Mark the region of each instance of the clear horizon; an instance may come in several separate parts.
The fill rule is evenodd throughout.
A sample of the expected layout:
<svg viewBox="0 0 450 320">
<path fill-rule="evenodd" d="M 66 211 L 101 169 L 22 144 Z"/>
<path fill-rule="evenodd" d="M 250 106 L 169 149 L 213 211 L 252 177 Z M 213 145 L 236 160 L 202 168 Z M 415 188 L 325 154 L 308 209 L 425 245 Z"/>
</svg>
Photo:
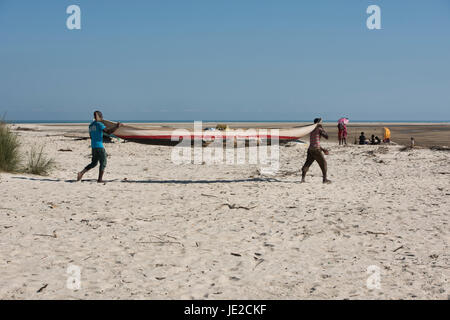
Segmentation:
<svg viewBox="0 0 450 320">
<path fill-rule="evenodd" d="M 204 1 L 123 1 L 51 0 L 43 2 L 20 0 L 0 0 L 0 115 L 11 121 L 77 121 L 69 119 L 91 119 L 93 110 L 102 110 L 107 119 L 147 119 L 151 121 L 185 121 L 208 119 L 216 121 L 290 121 L 315 118 L 336 119 L 345 116 L 362 121 L 427 122 L 447 122 L 450 117 L 450 2 L 446 0 L 424 1 L 349 0 L 342 3 L 330 0 L 312 1 Z M 66 26 L 66 8 L 73 3 L 81 7 L 81 30 L 68 30 Z M 373 3 L 381 7 L 382 30 L 367 30 L 367 7 Z"/>
</svg>

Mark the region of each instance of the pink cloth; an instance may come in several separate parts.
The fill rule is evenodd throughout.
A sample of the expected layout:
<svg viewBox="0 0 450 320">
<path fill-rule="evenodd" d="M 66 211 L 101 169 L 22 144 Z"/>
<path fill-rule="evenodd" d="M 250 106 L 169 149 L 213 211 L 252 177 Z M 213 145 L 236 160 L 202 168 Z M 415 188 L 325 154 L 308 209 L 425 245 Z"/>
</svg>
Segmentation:
<svg viewBox="0 0 450 320">
<path fill-rule="evenodd" d="M 338 135 L 339 139 L 346 139 L 347 137 L 347 127 L 344 125 L 342 129 L 339 127 L 338 131 Z"/>
</svg>

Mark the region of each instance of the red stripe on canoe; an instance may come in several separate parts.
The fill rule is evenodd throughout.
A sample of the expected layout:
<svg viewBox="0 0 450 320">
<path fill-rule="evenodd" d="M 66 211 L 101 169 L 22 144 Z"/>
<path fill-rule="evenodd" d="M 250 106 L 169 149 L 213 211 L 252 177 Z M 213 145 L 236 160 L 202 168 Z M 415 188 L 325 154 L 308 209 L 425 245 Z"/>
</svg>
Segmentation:
<svg viewBox="0 0 450 320">
<path fill-rule="evenodd" d="M 127 136 L 115 135 L 118 137 L 122 139 L 139 139 L 137 140 L 153 139 L 170 140 L 178 138 L 188 138 L 192 140 L 193 139 L 202 139 L 210 137 L 215 137 L 214 135 L 202 136 L 193 136 L 195 135 L 187 136 L 171 136 L 165 135 L 155 136 L 157 135 L 151 136 Z M 273 137 L 271 136 L 232 136 L 229 138 L 239 138 L 243 139 L 254 138 L 259 138 L 270 139 Z M 279 140 L 295 140 L 299 139 L 297 137 L 287 136 L 274 136 L 275 138 L 278 137 Z M 226 140 L 226 136 L 224 137 L 225 139 L 223 140 Z"/>
</svg>

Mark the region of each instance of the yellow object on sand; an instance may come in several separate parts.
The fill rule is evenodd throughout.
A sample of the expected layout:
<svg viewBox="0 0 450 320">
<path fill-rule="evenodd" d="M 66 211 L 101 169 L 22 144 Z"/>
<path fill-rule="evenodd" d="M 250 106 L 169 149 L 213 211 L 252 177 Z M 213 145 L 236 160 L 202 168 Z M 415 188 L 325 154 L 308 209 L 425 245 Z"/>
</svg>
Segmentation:
<svg viewBox="0 0 450 320">
<path fill-rule="evenodd" d="M 384 140 L 390 140 L 391 136 L 391 133 L 389 129 L 385 127 L 384 128 Z"/>
<path fill-rule="evenodd" d="M 216 129 L 219 130 L 224 131 L 229 130 L 229 126 L 226 124 L 217 124 Z"/>
</svg>

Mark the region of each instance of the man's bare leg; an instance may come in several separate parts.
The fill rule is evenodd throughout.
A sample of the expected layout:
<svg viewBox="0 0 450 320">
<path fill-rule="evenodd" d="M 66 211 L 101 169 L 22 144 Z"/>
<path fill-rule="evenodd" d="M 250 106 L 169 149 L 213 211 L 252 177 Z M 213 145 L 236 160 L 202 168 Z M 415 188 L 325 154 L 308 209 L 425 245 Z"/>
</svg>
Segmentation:
<svg viewBox="0 0 450 320">
<path fill-rule="evenodd" d="M 101 183 L 105 182 L 103 180 L 103 178 L 104 170 L 99 170 L 99 172 L 98 181 L 96 182 Z"/>
<path fill-rule="evenodd" d="M 306 182 L 305 177 L 306 179 L 306 175 L 308 171 L 312 161 L 309 159 L 307 159 L 307 160 L 303 167 L 302 168 L 302 174 L 301 183 L 305 183 Z"/>
<path fill-rule="evenodd" d="M 87 171 L 88 170 L 84 169 L 82 171 L 77 174 L 77 181 L 80 181 L 81 180 L 83 176 Z"/>
<path fill-rule="evenodd" d="M 324 184 L 328 184 L 332 182 L 331 181 L 327 179 L 327 163 L 325 159 L 325 158 L 321 152 L 320 155 L 316 162 L 318 162 L 322 172 L 323 176 L 323 182 Z"/>
<path fill-rule="evenodd" d="M 307 158 L 302 168 L 302 176 L 301 183 L 305 183 L 306 181 L 305 182 L 306 175 L 310 167 L 314 161 L 314 159 L 312 155 L 311 150 L 308 149 L 307 154 Z"/>
<path fill-rule="evenodd" d="M 323 173 L 323 183 L 326 184 L 330 184 L 331 182 L 331 181 L 327 179 L 327 164 L 325 160 L 325 163 L 322 165 L 320 165 Z"/>
</svg>

